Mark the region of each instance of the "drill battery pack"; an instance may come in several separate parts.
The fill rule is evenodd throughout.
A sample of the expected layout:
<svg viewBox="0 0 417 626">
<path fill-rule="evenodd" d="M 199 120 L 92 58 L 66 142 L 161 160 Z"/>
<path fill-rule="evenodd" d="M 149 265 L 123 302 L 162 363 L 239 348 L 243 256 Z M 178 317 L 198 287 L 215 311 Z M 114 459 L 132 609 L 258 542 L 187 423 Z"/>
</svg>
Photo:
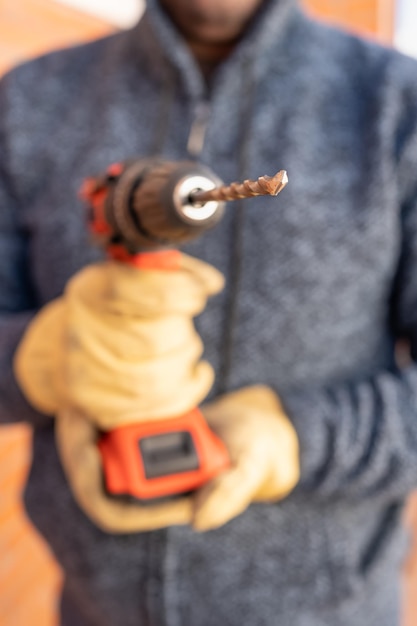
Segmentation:
<svg viewBox="0 0 417 626">
<path fill-rule="evenodd" d="M 203 485 L 231 464 L 224 444 L 209 428 L 200 410 L 197 408 L 179 417 L 125 426 L 111 430 L 103 435 L 99 441 L 99 448 L 102 458 L 106 491 L 113 496 L 126 496 L 144 502 L 150 502 L 190 493 Z"/>
</svg>

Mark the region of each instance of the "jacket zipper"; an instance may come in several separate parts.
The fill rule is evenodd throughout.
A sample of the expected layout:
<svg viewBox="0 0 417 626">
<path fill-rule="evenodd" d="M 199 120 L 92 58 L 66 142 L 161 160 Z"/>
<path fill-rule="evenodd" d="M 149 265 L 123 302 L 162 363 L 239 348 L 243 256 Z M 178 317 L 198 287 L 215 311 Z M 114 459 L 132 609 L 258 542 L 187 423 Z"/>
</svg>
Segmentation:
<svg viewBox="0 0 417 626">
<path fill-rule="evenodd" d="M 193 120 L 189 134 L 187 144 L 187 152 L 192 157 L 198 157 L 203 151 L 206 134 L 207 129 L 211 113 L 210 103 L 207 101 L 201 101 L 196 106 Z"/>
</svg>

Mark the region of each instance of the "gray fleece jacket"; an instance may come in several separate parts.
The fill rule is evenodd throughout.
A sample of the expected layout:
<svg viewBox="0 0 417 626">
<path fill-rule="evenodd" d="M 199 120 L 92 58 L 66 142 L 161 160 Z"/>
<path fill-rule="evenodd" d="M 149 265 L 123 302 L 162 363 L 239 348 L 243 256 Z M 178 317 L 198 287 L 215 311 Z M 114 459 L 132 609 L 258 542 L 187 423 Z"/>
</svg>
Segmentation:
<svg viewBox="0 0 417 626">
<path fill-rule="evenodd" d="M 410 342 L 412 358 L 417 350 L 417 64 L 407 57 L 307 20 L 292 0 L 269 0 L 242 41 L 207 88 L 187 48 L 155 0 L 149 0 L 146 15 L 134 29 L 87 45 L 51 54 L 18 68 L 3 79 L 0 90 L 0 360 L 0 419 L 4 422 L 26 420 L 36 423 L 33 464 L 25 496 L 29 515 L 48 541 L 67 574 L 66 594 L 76 602 L 87 625 L 113 626 L 399 626 L 399 571 L 406 544 L 400 521 L 404 498 L 417 484 L 417 367 L 397 368 L 393 349 L 399 336 Z M 170 159 L 190 158 L 190 152 L 228 181 L 288 169 L 291 183 L 278 199 L 259 198 L 228 210 L 221 224 L 185 249 L 216 266 L 225 274 L 228 288 L 211 302 L 196 323 L 218 377 L 212 395 L 255 383 L 269 384 L 280 394 L 300 438 L 302 474 L 298 488 L 282 503 L 255 505 L 220 529 L 199 535 L 184 526 L 138 535 L 109 536 L 95 528 L 78 509 L 66 485 L 54 447 L 52 420 L 37 414 L 25 403 L 12 376 L 11 357 L 26 325 L 38 308 L 60 294 L 71 275 L 100 254 L 87 242 L 84 209 L 76 194 L 83 178 L 122 158 L 159 154 Z"/>
</svg>

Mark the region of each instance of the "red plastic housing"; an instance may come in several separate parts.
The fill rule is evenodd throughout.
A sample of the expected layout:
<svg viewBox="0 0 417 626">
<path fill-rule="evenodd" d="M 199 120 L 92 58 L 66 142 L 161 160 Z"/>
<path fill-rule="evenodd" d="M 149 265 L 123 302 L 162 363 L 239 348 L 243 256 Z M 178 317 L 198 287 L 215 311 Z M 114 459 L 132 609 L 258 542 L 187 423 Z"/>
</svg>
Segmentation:
<svg viewBox="0 0 417 626">
<path fill-rule="evenodd" d="M 180 417 L 137 424 L 117 428 L 103 435 L 98 444 L 102 458 L 106 489 L 111 495 L 129 495 L 141 500 L 152 500 L 189 492 L 197 489 L 230 465 L 228 453 L 224 444 L 209 428 L 200 410 L 197 408 Z M 198 469 L 147 479 L 139 444 L 139 440 L 161 434 L 174 433 L 187 432 L 191 436 L 198 459 Z"/>
</svg>

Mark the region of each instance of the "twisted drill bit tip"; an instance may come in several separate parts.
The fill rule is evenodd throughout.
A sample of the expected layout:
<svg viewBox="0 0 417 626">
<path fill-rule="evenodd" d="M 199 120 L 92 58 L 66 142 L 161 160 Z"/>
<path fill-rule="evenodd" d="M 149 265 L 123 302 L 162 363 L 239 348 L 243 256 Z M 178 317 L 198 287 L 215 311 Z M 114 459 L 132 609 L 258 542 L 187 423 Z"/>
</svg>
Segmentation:
<svg viewBox="0 0 417 626">
<path fill-rule="evenodd" d="M 265 195 L 277 196 L 288 183 L 288 178 L 286 170 L 282 170 L 273 176 L 264 175 L 255 180 L 246 180 L 240 183 L 236 182 L 206 191 L 197 190 L 190 195 L 190 200 L 194 205 L 201 204 L 210 201 L 228 201 Z"/>
</svg>

